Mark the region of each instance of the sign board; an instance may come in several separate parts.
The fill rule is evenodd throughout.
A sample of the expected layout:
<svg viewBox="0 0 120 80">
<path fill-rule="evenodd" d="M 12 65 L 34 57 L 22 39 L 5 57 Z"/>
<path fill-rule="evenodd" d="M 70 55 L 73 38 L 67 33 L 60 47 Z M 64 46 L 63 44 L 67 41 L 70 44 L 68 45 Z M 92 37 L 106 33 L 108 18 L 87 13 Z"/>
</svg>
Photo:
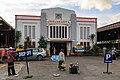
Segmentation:
<svg viewBox="0 0 120 80">
<path fill-rule="evenodd" d="M 19 58 L 20 57 L 27 57 L 25 56 L 29 57 L 27 56 L 33 56 L 33 54 L 32 49 L 28 49 L 30 50 L 26 50 L 18 51 Z"/>
<path fill-rule="evenodd" d="M 83 46 L 79 45 L 75 46 L 74 47 L 74 52 L 84 52 L 85 51 Z"/>
<path fill-rule="evenodd" d="M 112 54 L 105 54 L 104 59 L 104 63 L 112 63 Z"/>
</svg>

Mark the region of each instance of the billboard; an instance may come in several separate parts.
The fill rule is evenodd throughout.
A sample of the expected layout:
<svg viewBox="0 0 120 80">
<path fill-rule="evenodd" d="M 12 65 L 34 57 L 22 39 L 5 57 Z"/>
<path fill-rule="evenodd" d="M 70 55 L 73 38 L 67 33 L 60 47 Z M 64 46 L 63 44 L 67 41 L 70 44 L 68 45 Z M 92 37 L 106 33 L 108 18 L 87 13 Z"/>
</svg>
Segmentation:
<svg viewBox="0 0 120 80">
<path fill-rule="evenodd" d="M 76 52 L 84 52 L 85 51 L 84 46 L 78 45 L 77 45 L 73 47 L 73 51 Z"/>
</svg>

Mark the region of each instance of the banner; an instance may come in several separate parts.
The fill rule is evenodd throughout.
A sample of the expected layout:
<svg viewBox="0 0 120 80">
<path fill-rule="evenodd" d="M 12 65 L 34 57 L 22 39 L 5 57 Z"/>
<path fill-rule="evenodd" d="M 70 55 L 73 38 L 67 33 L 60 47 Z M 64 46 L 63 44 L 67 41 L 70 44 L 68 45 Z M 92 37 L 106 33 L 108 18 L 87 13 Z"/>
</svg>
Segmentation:
<svg viewBox="0 0 120 80">
<path fill-rule="evenodd" d="M 20 57 L 24 57 L 33 56 L 33 54 L 32 49 L 28 49 L 30 50 L 26 50 L 18 51 L 18 56 Z"/>
</svg>

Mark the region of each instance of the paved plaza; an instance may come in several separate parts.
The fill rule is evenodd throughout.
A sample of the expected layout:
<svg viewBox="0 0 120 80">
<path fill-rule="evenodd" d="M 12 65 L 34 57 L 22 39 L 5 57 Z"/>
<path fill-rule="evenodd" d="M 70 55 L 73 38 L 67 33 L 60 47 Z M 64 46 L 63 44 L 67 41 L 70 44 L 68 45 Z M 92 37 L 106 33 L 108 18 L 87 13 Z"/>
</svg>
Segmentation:
<svg viewBox="0 0 120 80">
<path fill-rule="evenodd" d="M 103 57 L 89 56 L 84 56 L 80 57 L 66 57 L 66 71 L 59 71 L 57 67 L 58 66 L 58 62 L 56 61 L 51 61 L 50 57 L 47 58 L 43 61 L 29 61 L 30 71 L 30 75 L 34 76 L 31 78 L 26 79 L 28 80 L 120 80 L 120 59 L 114 60 L 112 64 L 109 65 L 109 72 L 112 72 L 112 74 L 108 75 L 109 74 L 104 74 L 102 73 L 107 71 L 106 67 L 106 63 L 105 65 Z M 0 80 L 27 80 L 23 78 L 26 76 L 27 76 L 26 65 L 25 66 L 25 61 L 20 61 L 22 62 L 15 62 L 16 64 L 15 63 L 15 68 L 17 72 L 18 76 L 12 76 L 8 77 L 7 74 L 6 70 L 7 70 L 6 64 L 4 64 L 5 66 L 0 69 Z M 68 68 L 70 63 L 72 62 L 76 62 L 77 61 L 79 62 L 80 70 L 80 74 L 70 74 Z M 60 74 L 60 76 L 58 77 L 54 77 L 53 74 Z"/>
</svg>

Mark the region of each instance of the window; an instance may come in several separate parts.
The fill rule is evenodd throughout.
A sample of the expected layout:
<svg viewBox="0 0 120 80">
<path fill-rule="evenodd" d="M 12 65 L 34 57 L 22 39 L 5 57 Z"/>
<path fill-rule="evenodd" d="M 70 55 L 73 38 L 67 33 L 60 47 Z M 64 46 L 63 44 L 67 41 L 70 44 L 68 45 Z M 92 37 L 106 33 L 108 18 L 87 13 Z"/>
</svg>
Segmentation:
<svg viewBox="0 0 120 80">
<path fill-rule="evenodd" d="M 64 26 L 62 26 L 62 38 L 64 38 Z"/>
<path fill-rule="evenodd" d="M 29 27 L 29 38 L 31 38 L 31 24 Z"/>
<path fill-rule="evenodd" d="M 27 35 L 27 25 L 25 25 L 24 28 L 24 36 L 26 39 Z"/>
<path fill-rule="evenodd" d="M 67 33 L 67 27 L 65 27 L 65 37 L 66 39 L 68 34 Z"/>
<path fill-rule="evenodd" d="M 87 42 L 87 47 L 91 46 L 90 45 L 90 42 Z"/>
<path fill-rule="evenodd" d="M 87 38 L 89 38 L 90 32 L 90 27 L 87 27 Z"/>
<path fill-rule="evenodd" d="M 84 39 L 86 39 L 86 27 L 84 27 Z"/>
<path fill-rule="evenodd" d="M 56 13 L 55 15 L 55 19 L 62 19 L 62 14 L 60 14 Z"/>
<path fill-rule="evenodd" d="M 55 31 L 55 26 L 53 26 L 53 37 L 54 39 L 56 34 Z"/>
<path fill-rule="evenodd" d="M 58 26 L 56 26 L 57 30 L 56 31 L 57 35 L 56 33 L 58 39 Z"/>
<path fill-rule="evenodd" d="M 61 38 L 61 26 L 59 26 L 59 38 Z"/>
<path fill-rule="evenodd" d="M 83 39 L 83 27 L 80 27 L 80 38 Z"/>
<path fill-rule="evenodd" d="M 52 26 L 50 26 L 50 38 L 52 38 Z"/>
<path fill-rule="evenodd" d="M 35 38 L 35 26 L 32 26 L 33 34 L 32 36 L 34 40 Z"/>
</svg>

